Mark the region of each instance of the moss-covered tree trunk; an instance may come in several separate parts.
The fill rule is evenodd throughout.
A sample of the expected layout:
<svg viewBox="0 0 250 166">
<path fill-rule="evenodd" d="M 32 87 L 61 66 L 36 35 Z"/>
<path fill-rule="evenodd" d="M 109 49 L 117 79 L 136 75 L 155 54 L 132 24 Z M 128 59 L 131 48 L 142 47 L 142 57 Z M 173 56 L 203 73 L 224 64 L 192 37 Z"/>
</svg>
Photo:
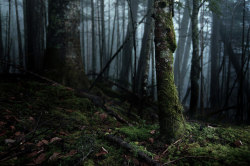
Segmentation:
<svg viewBox="0 0 250 166">
<path fill-rule="evenodd" d="M 173 16 L 172 9 L 173 5 L 171 0 L 155 0 L 155 40 L 156 62 L 157 82 L 158 96 L 159 112 L 160 132 L 161 136 L 166 140 L 163 141 L 171 142 L 182 134 L 184 130 L 184 119 L 182 113 L 182 107 L 179 101 L 177 90 L 174 83 L 173 62 L 173 53 L 176 49 L 175 33 L 173 25 L 172 14 Z"/>
</svg>

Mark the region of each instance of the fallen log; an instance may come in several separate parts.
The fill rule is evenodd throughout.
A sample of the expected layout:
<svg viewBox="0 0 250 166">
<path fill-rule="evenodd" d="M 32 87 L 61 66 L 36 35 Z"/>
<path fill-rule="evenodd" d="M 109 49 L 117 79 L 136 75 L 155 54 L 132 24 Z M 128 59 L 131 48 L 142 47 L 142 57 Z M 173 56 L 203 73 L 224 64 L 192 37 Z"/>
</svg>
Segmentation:
<svg viewBox="0 0 250 166">
<path fill-rule="evenodd" d="M 116 144 L 125 149 L 131 152 L 136 152 L 139 158 L 143 160 L 149 164 L 149 165 L 156 166 L 160 166 L 160 163 L 159 163 L 151 158 L 146 154 L 143 152 L 139 150 L 139 151 L 137 150 L 128 143 L 123 140 L 120 138 L 113 135 L 106 135 L 105 138 L 109 141 Z"/>
</svg>

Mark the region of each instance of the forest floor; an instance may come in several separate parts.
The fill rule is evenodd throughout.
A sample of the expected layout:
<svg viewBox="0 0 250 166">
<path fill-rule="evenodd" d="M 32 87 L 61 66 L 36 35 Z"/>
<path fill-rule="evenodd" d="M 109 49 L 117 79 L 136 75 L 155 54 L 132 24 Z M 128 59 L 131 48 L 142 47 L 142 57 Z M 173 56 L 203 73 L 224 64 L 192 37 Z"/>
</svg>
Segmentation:
<svg viewBox="0 0 250 166">
<path fill-rule="evenodd" d="M 102 90 L 98 89 L 98 94 L 109 96 L 106 105 L 121 117 L 131 124 L 130 125 L 120 122 L 101 108 L 97 107 L 89 99 L 76 96 L 73 91 L 63 87 L 32 79 L 20 78 L 0 79 L 0 165 L 82 165 L 86 166 L 99 165 L 136 165 L 146 166 L 149 165 L 199 165 L 249 165 L 250 161 L 250 126 L 231 126 L 224 124 L 211 125 L 197 122 L 186 122 L 187 129 L 182 138 L 169 145 L 158 140 L 159 134 L 157 121 L 153 122 L 148 119 L 144 120 L 133 114 L 127 117 L 127 112 L 130 108 L 130 103 L 118 96 L 119 94 L 110 90 Z M 136 108 L 131 110 L 136 113 Z"/>
</svg>

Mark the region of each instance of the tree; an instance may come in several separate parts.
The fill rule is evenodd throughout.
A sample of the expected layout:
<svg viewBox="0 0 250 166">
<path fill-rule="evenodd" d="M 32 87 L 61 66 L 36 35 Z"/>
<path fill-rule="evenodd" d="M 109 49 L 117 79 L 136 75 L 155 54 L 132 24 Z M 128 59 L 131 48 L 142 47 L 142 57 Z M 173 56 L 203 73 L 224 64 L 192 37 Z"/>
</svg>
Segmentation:
<svg viewBox="0 0 250 166">
<path fill-rule="evenodd" d="M 127 88 L 129 87 L 129 74 L 131 70 L 132 58 L 133 49 L 133 45 L 135 34 L 134 30 L 133 28 L 135 27 L 137 19 L 138 3 L 139 3 L 138 0 L 133 0 L 129 1 L 130 5 L 129 10 L 131 10 L 132 11 L 128 11 L 128 20 L 127 33 L 125 39 L 126 41 L 129 37 L 129 42 L 126 43 L 123 50 L 122 61 L 122 68 L 120 74 L 120 84 Z M 131 37 L 129 36 L 134 35 Z"/>
<path fill-rule="evenodd" d="M 175 31 L 174 30 L 172 16 L 173 15 L 172 10 L 173 5 L 171 0 L 155 0 L 155 40 L 156 64 L 157 82 L 158 98 L 159 112 L 160 134 L 167 142 L 171 142 L 182 134 L 184 130 L 184 119 L 182 113 L 182 107 L 180 104 L 176 87 L 174 83 L 173 62 L 173 53 L 176 49 Z"/>
<path fill-rule="evenodd" d="M 179 35 L 178 46 L 176 52 L 176 56 L 174 64 L 174 71 L 175 79 L 175 83 L 177 86 L 180 94 L 182 93 L 182 89 L 181 87 L 183 82 L 179 81 L 181 80 L 181 70 L 183 66 L 181 66 L 182 61 L 185 49 L 186 43 L 188 42 L 187 38 L 188 40 L 187 34 L 188 36 L 189 24 L 190 20 L 189 11 L 189 1 L 186 1 L 184 10 L 182 19 L 180 25 Z M 180 98 L 181 95 L 179 95 Z"/>
<path fill-rule="evenodd" d="M 80 1 L 56 0 L 49 0 L 48 7 L 48 12 L 49 23 L 47 35 L 47 47 L 45 59 L 46 75 L 65 85 L 81 89 L 87 86 L 87 81 L 84 70 L 84 66 L 82 60 L 81 54 L 80 37 L 80 31 L 78 27 L 80 27 L 80 10 L 79 12 Z"/>
<path fill-rule="evenodd" d="M 153 22 L 151 16 L 153 12 L 152 10 L 153 0 L 148 0 L 147 19 L 145 25 L 144 31 L 144 35 L 142 41 L 142 46 L 139 60 L 137 73 L 136 76 L 136 93 L 138 93 L 142 95 L 146 89 L 148 77 L 149 65 L 150 54 L 151 46 Z"/>
<path fill-rule="evenodd" d="M 197 112 L 198 103 L 199 93 L 199 83 L 198 83 L 200 75 L 200 68 L 199 49 L 199 35 L 198 22 L 199 4 L 200 1 L 198 0 L 193 0 L 193 8 L 191 20 L 192 26 L 192 35 L 193 51 L 192 55 L 191 72 L 191 91 L 190 110 L 190 115 L 191 117 L 195 115 Z"/>
<path fill-rule="evenodd" d="M 106 46 L 106 35 L 105 20 L 105 15 L 104 8 L 105 10 L 104 0 L 101 0 L 101 32 L 102 36 L 101 37 L 102 41 L 101 52 L 101 59 L 102 63 L 101 66 L 105 66 L 109 59 L 108 60 L 108 56 Z M 108 78 L 109 72 L 109 66 L 108 68 L 104 74 L 106 78 L 107 76 Z"/>
<path fill-rule="evenodd" d="M 26 59 L 25 57 L 26 62 L 26 66 L 28 70 L 38 72 L 38 73 L 42 72 L 43 66 L 43 62 L 45 46 L 44 47 L 45 25 L 45 17 L 46 19 L 45 12 L 45 4 L 44 0 L 35 0 L 37 1 L 31 0 L 25 0 L 23 1 L 24 11 L 24 19 L 25 39 L 25 49 Z"/>
<path fill-rule="evenodd" d="M 3 54 L 4 56 L 4 51 L 3 48 L 4 50 L 3 43 L 2 28 L 2 18 L 1 13 L 2 15 L 1 10 L 1 5 L 0 7 L 0 60 L 2 61 L 4 57 Z M 0 72 L 2 69 L 3 68 L 0 68 Z"/>
<path fill-rule="evenodd" d="M 218 100 L 219 102 L 219 97 L 218 93 L 219 89 L 219 78 L 218 80 L 219 72 L 219 68 L 218 57 L 219 49 L 218 47 L 220 42 L 218 41 L 220 40 L 219 37 L 220 37 L 219 32 L 219 23 L 220 19 L 219 18 L 218 19 L 219 15 L 213 12 L 212 18 L 213 18 L 212 28 L 211 43 L 211 49 L 210 47 L 211 53 L 211 76 L 210 93 L 210 97 L 211 107 L 213 108 L 217 108 L 219 105 Z"/>
<path fill-rule="evenodd" d="M 96 71 L 96 40 L 95 25 L 95 11 L 94 0 L 91 0 L 91 11 L 92 27 L 92 70 L 94 74 Z"/>
<path fill-rule="evenodd" d="M 19 55 L 19 65 L 23 67 L 23 49 L 22 40 L 20 26 L 19 16 L 18 7 L 17 0 L 15 0 L 16 17 L 17 30 L 18 36 L 17 35 L 18 39 L 18 43 Z"/>
</svg>

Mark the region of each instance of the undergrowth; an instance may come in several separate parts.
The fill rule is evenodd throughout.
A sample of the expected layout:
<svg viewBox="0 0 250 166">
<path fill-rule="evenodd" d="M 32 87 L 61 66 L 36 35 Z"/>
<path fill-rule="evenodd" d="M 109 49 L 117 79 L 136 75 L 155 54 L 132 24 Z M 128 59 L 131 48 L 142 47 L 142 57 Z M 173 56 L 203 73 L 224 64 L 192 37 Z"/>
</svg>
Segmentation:
<svg viewBox="0 0 250 166">
<path fill-rule="evenodd" d="M 214 127 L 198 123 L 187 122 L 185 133 L 182 138 L 171 144 L 167 144 L 163 141 L 159 139 L 159 128 L 158 124 L 143 120 L 136 115 L 132 118 L 126 117 L 130 104 L 120 99 L 118 92 L 113 92 L 108 100 L 114 100 L 109 107 L 115 112 L 134 125 L 129 126 L 119 123 L 114 117 L 110 116 L 101 109 L 93 105 L 91 101 L 86 98 L 75 97 L 74 92 L 63 87 L 31 80 L 6 80 L 0 82 L 0 165 L 23 165 L 27 164 L 34 165 L 72 165 L 76 164 L 89 166 L 100 165 L 146 165 L 145 161 L 141 161 L 138 157 L 137 152 L 140 151 L 162 164 L 171 165 L 249 165 L 250 159 L 250 126 L 236 126 L 222 125 Z M 111 134 L 121 138 L 132 146 L 135 151 L 129 152 L 111 142 L 108 142 L 105 138 L 104 134 Z M 95 90 L 103 96 L 113 90 L 107 88 L 103 92 L 99 89 Z"/>
</svg>

